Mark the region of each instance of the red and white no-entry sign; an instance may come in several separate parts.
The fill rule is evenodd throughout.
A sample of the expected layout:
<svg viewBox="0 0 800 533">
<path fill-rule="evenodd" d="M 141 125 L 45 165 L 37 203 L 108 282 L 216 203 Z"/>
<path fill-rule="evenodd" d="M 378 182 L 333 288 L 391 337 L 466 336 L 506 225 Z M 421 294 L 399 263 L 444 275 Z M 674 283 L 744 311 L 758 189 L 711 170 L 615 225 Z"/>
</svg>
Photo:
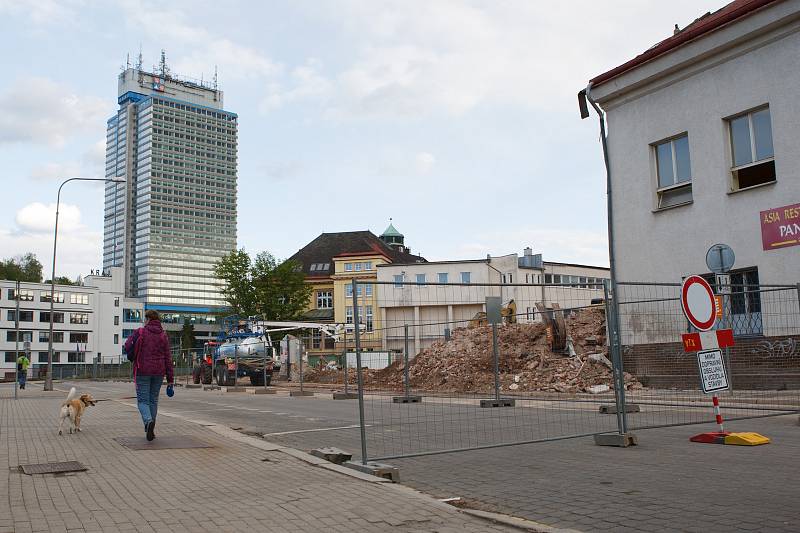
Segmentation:
<svg viewBox="0 0 800 533">
<path fill-rule="evenodd" d="M 700 331 L 707 331 L 712 328 L 716 320 L 716 304 L 713 291 L 708 282 L 703 278 L 697 275 L 693 275 L 686 278 L 683 282 L 681 290 L 681 302 L 684 313 L 691 324 Z"/>
</svg>

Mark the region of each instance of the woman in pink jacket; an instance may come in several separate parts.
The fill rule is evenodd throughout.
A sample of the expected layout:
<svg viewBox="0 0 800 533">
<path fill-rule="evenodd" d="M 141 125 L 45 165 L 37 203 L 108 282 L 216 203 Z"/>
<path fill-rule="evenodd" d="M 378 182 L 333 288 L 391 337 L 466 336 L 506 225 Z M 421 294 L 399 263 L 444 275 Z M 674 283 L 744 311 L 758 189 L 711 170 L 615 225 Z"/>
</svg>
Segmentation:
<svg viewBox="0 0 800 533">
<path fill-rule="evenodd" d="M 163 380 L 165 375 L 169 387 L 173 384 L 174 375 L 169 340 L 160 323 L 160 317 L 157 311 L 151 309 L 146 311 L 145 315 L 146 321 L 144 327 L 136 330 L 127 340 L 124 346 L 125 354 L 134 354 L 134 377 L 138 408 L 144 424 L 147 440 L 151 441 L 155 438 L 154 429 L 156 420 L 159 395 Z"/>
</svg>

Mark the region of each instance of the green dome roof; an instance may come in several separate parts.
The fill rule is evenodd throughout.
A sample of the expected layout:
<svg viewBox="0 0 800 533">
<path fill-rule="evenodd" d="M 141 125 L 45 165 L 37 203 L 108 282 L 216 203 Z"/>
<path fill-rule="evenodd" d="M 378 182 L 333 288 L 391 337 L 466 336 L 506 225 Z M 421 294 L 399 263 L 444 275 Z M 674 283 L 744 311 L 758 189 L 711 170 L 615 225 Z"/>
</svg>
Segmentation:
<svg viewBox="0 0 800 533">
<path fill-rule="evenodd" d="M 403 235 L 394 227 L 392 223 L 390 223 L 390 224 L 387 228 L 380 236 L 381 237 L 403 237 Z"/>
</svg>

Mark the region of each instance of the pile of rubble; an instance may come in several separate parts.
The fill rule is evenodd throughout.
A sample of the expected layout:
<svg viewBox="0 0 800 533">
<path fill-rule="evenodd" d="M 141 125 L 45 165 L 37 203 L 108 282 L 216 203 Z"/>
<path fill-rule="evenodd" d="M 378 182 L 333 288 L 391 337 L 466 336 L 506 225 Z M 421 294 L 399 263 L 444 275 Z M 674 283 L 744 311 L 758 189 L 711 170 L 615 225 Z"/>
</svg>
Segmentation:
<svg viewBox="0 0 800 533">
<path fill-rule="evenodd" d="M 547 337 L 546 327 L 543 323 L 509 324 L 498 327 L 499 364 L 501 391 L 543 391 L 568 393 L 587 392 L 600 392 L 613 388 L 613 379 L 605 343 L 605 316 L 602 308 L 590 308 L 569 314 L 566 318 L 567 332 L 572 344 L 574 355 L 552 353 Z M 454 329 L 450 341 L 438 341 L 418 354 L 409 366 L 409 382 L 412 389 L 448 392 L 489 392 L 494 388 L 494 367 L 491 326 Z M 369 388 L 399 389 L 403 387 L 404 371 L 402 361 L 398 361 L 381 370 L 365 370 L 364 375 L 365 385 Z M 318 371 L 309 376 L 309 381 L 328 382 L 330 371 Z M 635 389 L 643 387 L 634 377 L 625 373 L 626 388 Z M 355 372 L 351 372 L 351 382 L 355 380 Z"/>
</svg>

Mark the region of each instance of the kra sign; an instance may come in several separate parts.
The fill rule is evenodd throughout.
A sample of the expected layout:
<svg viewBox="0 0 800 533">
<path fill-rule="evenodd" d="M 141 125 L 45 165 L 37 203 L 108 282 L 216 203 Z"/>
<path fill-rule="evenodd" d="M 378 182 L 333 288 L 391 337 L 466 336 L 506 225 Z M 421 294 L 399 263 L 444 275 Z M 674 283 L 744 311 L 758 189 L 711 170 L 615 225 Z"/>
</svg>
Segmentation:
<svg viewBox="0 0 800 533">
<path fill-rule="evenodd" d="M 716 320 L 716 301 L 711 287 L 705 279 L 697 275 L 693 275 L 686 278 L 683 282 L 681 289 L 681 303 L 683 311 L 691 325 L 700 331 L 708 331 L 713 327 Z"/>
</svg>

